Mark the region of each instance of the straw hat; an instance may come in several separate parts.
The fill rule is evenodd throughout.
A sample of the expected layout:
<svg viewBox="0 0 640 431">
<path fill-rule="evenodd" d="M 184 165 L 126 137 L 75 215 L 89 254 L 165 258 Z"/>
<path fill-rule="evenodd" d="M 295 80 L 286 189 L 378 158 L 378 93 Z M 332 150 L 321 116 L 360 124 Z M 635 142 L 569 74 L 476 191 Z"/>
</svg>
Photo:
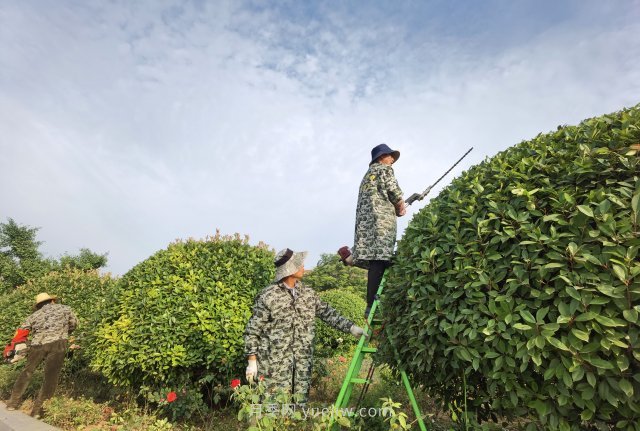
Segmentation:
<svg viewBox="0 0 640 431">
<path fill-rule="evenodd" d="M 53 300 L 57 299 L 57 296 L 51 296 L 47 293 L 43 292 L 43 293 L 38 294 L 35 299 L 35 304 L 36 306 L 41 303 L 49 300 Z"/>
<path fill-rule="evenodd" d="M 279 281 L 286 277 L 296 273 L 303 266 L 307 253 L 306 251 L 300 252 L 294 252 L 288 248 L 281 251 L 275 256 L 274 263 L 276 267 L 275 282 Z"/>
</svg>

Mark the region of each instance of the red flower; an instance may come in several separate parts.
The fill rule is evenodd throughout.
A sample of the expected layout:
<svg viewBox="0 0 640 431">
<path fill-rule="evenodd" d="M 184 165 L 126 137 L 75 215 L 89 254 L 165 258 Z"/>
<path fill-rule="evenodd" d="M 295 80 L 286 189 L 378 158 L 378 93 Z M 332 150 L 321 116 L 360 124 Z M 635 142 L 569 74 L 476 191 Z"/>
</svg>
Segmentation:
<svg viewBox="0 0 640 431">
<path fill-rule="evenodd" d="M 166 398 L 168 403 L 174 402 L 177 398 L 177 394 L 174 392 L 172 391 L 168 393 Z"/>
<path fill-rule="evenodd" d="M 262 381 L 264 381 L 264 376 L 260 375 L 262 376 L 259 376 L 259 380 Z"/>
<path fill-rule="evenodd" d="M 339 361 L 343 363 L 346 362 L 347 359 L 343 356 L 339 356 Z"/>
<path fill-rule="evenodd" d="M 237 387 L 241 384 L 241 381 L 238 379 L 233 379 L 231 382 L 231 387 L 235 389 Z"/>
</svg>

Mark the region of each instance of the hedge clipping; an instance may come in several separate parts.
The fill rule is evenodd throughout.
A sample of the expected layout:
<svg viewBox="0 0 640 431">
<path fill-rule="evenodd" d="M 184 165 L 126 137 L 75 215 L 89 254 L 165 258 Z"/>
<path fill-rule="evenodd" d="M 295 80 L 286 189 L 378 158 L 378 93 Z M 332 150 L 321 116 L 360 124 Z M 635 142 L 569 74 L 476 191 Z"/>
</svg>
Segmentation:
<svg viewBox="0 0 640 431">
<path fill-rule="evenodd" d="M 637 430 L 640 422 L 640 261 L 637 254 L 640 244 L 640 105 L 619 112 L 583 121 L 579 126 L 560 127 L 555 131 L 521 143 L 468 170 L 445 189 L 412 219 L 398 247 L 397 258 L 390 274 L 383 301 L 387 323 L 395 335 L 401 361 L 414 380 L 443 403 L 463 401 L 466 380 L 467 404 L 483 420 L 495 415 L 518 416 L 535 414 L 546 429 L 576 430 L 610 423 L 620 429 Z M 382 347 L 389 362 L 395 363 L 388 344 Z"/>
</svg>

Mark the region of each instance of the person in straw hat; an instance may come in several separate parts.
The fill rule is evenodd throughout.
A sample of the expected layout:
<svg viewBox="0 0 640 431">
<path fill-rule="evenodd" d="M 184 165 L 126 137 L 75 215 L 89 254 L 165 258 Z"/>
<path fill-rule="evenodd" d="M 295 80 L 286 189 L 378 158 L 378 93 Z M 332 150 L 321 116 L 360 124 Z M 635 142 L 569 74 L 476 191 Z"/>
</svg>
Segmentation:
<svg viewBox="0 0 640 431">
<path fill-rule="evenodd" d="M 57 386 L 59 374 L 63 364 L 66 352 L 69 335 L 77 326 L 77 317 L 69 306 L 56 303 L 58 297 L 43 293 L 39 293 L 35 299 L 35 310 L 19 328 L 29 331 L 30 344 L 25 367 L 15 382 L 10 399 L 6 403 L 8 410 L 14 410 L 20 406 L 22 396 L 29 383 L 33 373 L 40 363 L 44 361 L 44 380 L 40 391 L 32 407 L 31 416 L 39 418 L 42 413 L 42 403 L 52 396 Z"/>
<path fill-rule="evenodd" d="M 345 265 L 353 265 L 368 269 L 367 296 L 367 307 L 365 313 L 367 318 L 385 270 L 391 264 L 397 233 L 397 218 L 406 215 L 406 209 L 402 191 L 395 177 L 392 165 L 400 158 L 400 152 L 392 149 L 385 144 L 379 144 L 371 150 L 371 159 L 369 167 L 360 184 L 356 213 L 356 218 L 353 250 L 349 250 L 347 246 L 342 247 L 337 251 Z"/>
<path fill-rule="evenodd" d="M 268 390 L 273 391 L 281 388 L 297 396 L 297 402 L 305 402 L 308 396 L 313 358 L 313 343 L 315 332 L 315 322 L 316 316 L 338 330 L 360 337 L 364 330 L 339 314 L 336 310 L 320 299 L 314 290 L 306 286 L 300 281 L 304 274 L 304 261 L 308 252 L 297 252 L 287 249 L 279 252 L 275 258 L 276 275 L 273 283 L 262 290 L 256 297 L 252 315 L 246 327 L 244 337 L 248 366 L 246 370 L 246 378 L 250 381 L 260 375 L 264 380 Z"/>
</svg>

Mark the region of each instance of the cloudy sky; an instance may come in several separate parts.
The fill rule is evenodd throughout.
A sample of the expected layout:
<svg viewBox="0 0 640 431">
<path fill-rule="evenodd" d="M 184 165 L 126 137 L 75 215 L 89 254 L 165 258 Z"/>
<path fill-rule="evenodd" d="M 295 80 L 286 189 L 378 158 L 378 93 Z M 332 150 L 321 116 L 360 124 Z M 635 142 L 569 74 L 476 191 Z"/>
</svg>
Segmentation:
<svg viewBox="0 0 640 431">
<path fill-rule="evenodd" d="M 538 133 L 640 103 L 640 2 L 588 0 L 472 1 L 190 1 L 0 1 L 0 218 L 38 227 L 46 256 L 75 253 L 82 247 L 109 254 L 109 270 L 119 275 L 177 238 L 202 237 L 216 232 L 248 234 L 254 244 L 261 240 L 276 248 L 308 249 L 310 268 L 320 256 L 352 242 L 357 189 L 369 162 L 371 147 L 384 142 L 403 153 L 394 169 L 406 195 L 422 190 L 472 145 L 475 149 L 443 184 L 464 169 Z M 400 221 L 400 233 L 423 202 Z"/>
</svg>

